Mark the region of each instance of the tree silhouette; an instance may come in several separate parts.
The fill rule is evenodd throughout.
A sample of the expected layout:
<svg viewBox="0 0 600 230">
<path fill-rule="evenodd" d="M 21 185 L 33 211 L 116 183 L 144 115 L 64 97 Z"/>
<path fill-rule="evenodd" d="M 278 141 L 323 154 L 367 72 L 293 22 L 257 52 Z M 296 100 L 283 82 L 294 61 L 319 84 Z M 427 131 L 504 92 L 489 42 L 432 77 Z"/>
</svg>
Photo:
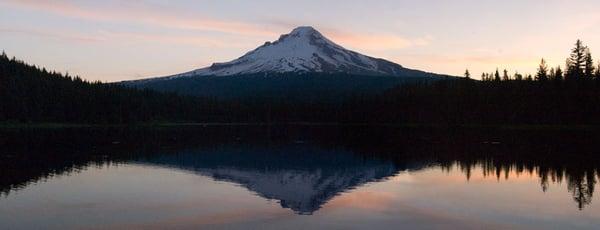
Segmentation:
<svg viewBox="0 0 600 230">
<path fill-rule="evenodd" d="M 522 81 L 523 79 L 523 75 L 517 72 L 515 72 L 514 76 L 516 81 Z"/>
<path fill-rule="evenodd" d="M 600 80 L 600 62 L 597 67 L 595 72 L 595 76 L 594 76 L 596 80 Z"/>
<path fill-rule="evenodd" d="M 578 39 L 575 44 L 575 47 L 572 49 L 570 57 L 567 60 L 567 73 L 566 80 L 573 80 L 580 79 L 584 76 L 585 72 L 586 59 L 587 47 L 584 46 L 582 41 Z"/>
<path fill-rule="evenodd" d="M 584 67 L 584 74 L 585 78 L 590 79 L 594 78 L 595 68 L 592 56 L 590 51 L 588 47 L 586 50 L 586 51 Z"/>
<path fill-rule="evenodd" d="M 548 67 L 545 60 L 543 59 L 541 59 L 541 62 L 538 68 L 538 71 L 536 75 L 536 80 L 541 81 L 543 82 L 548 80 Z"/>
<path fill-rule="evenodd" d="M 503 76 L 502 80 L 505 81 L 509 81 L 510 79 L 510 77 L 507 70 L 505 68 L 503 71 Z"/>
<path fill-rule="evenodd" d="M 464 75 L 466 79 L 470 79 L 471 75 L 468 69 L 467 68 L 464 74 Z"/>
<path fill-rule="evenodd" d="M 563 80 L 564 78 L 564 74 L 560 66 L 557 66 L 555 70 L 554 76 L 554 80 L 559 82 Z"/>
<path fill-rule="evenodd" d="M 500 74 L 498 69 L 496 69 L 496 70 L 493 76 L 494 76 L 494 80 L 497 81 L 501 81 Z"/>
</svg>

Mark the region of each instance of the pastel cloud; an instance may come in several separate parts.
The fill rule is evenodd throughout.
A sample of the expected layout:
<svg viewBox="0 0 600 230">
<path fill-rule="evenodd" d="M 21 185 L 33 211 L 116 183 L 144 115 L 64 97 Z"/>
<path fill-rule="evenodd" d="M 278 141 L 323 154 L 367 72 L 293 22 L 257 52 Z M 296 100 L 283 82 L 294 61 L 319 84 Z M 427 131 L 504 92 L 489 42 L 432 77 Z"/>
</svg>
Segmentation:
<svg viewBox="0 0 600 230">
<path fill-rule="evenodd" d="M 6 0 L 12 6 L 32 10 L 37 10 L 74 18 L 97 21 L 124 22 L 143 24 L 162 27 L 187 30 L 208 31 L 259 37 L 272 40 L 276 38 L 279 34 L 260 25 L 232 20 L 224 20 L 194 15 L 184 11 L 167 11 L 134 2 L 130 2 L 119 7 L 93 9 L 79 4 L 75 1 L 64 0 L 58 1 L 28 0 Z M 333 40 L 349 47 L 373 51 L 379 50 L 400 49 L 413 46 L 421 46 L 429 44 L 432 40 L 431 36 L 420 38 L 411 39 L 391 34 L 363 34 L 325 28 L 324 33 Z M 276 27 L 281 27 L 281 31 L 291 30 L 291 26 L 284 28 L 282 24 L 270 23 Z M 154 38 L 160 37 L 160 40 L 165 40 L 165 36 L 155 34 Z M 178 40 L 189 40 L 189 38 L 182 38 Z"/>
<path fill-rule="evenodd" d="M 387 34 L 363 34 L 344 32 L 337 30 L 335 31 L 325 30 L 325 32 L 330 38 L 339 43 L 350 47 L 373 51 L 400 49 L 416 46 L 424 46 L 429 44 L 434 39 L 430 36 L 412 39 L 397 35 Z"/>
<path fill-rule="evenodd" d="M 105 8 L 99 8 L 95 9 L 78 4 L 77 1 L 70 1 L 66 0 L 58 1 L 30 0 L 7 0 L 6 3 L 12 6 L 26 9 L 43 11 L 59 15 L 88 20 L 138 23 L 171 28 L 208 31 L 258 36 L 271 36 L 275 34 L 256 25 L 237 21 L 222 20 L 194 15 L 190 15 L 185 12 L 173 11 L 166 11 L 134 2 L 130 2 L 119 7 Z"/>
<path fill-rule="evenodd" d="M 0 34 L 24 34 L 30 36 L 36 36 L 45 37 L 53 39 L 68 41 L 87 42 L 98 42 L 104 40 L 97 37 L 74 33 L 58 33 L 54 31 L 47 31 L 36 29 L 27 29 L 5 28 L 0 28 Z"/>
</svg>

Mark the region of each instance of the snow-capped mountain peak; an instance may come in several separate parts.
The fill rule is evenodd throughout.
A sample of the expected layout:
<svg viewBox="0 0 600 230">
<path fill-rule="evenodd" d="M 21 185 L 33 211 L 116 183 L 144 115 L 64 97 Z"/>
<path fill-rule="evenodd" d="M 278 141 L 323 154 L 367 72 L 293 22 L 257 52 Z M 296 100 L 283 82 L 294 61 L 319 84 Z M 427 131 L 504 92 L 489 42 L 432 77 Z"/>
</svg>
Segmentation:
<svg viewBox="0 0 600 230">
<path fill-rule="evenodd" d="M 267 42 L 263 45 L 235 60 L 223 63 L 216 63 L 208 67 L 181 74 L 171 76 L 172 78 L 202 76 L 225 76 L 263 73 L 286 73 L 291 72 L 304 73 L 308 72 L 327 73 L 344 73 L 370 75 L 398 76 L 405 70 L 402 66 L 388 61 L 367 56 L 346 49 L 328 39 L 311 26 L 303 26 L 295 29 L 288 34 L 282 35 L 277 41 Z"/>
</svg>

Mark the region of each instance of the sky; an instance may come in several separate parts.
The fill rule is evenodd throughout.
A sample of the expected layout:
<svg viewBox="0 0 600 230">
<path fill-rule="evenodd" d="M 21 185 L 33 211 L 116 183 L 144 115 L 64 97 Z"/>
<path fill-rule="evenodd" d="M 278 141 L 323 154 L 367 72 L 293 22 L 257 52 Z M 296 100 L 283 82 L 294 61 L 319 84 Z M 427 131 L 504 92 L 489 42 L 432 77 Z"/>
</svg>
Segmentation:
<svg viewBox="0 0 600 230">
<path fill-rule="evenodd" d="M 298 26 L 313 26 L 327 37 L 346 48 L 371 56 L 384 58 L 410 68 L 445 74 L 462 75 L 468 68 L 476 79 L 484 72 L 507 69 L 512 73 L 534 73 L 542 57 L 552 66 L 563 65 L 576 39 L 582 39 L 594 55 L 596 50 L 600 53 L 600 0 L 445 0 L 309 0 L 297 1 L 275 0 L 67 0 L 0 0 L 0 50 L 27 62 L 87 79 L 108 82 L 171 75 L 207 66 L 213 63 L 230 61 L 263 44 L 274 40 Z"/>
</svg>

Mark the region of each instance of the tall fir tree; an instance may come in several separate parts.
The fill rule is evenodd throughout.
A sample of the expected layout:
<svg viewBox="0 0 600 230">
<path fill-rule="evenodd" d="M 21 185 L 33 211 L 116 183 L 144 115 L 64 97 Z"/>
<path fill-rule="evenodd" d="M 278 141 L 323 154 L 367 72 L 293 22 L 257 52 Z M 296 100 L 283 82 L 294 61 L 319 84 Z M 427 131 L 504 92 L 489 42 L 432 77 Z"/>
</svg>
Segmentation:
<svg viewBox="0 0 600 230">
<path fill-rule="evenodd" d="M 500 74 L 498 69 L 497 68 L 494 74 L 494 80 L 497 81 L 501 81 Z"/>
<path fill-rule="evenodd" d="M 464 75 L 466 79 L 471 79 L 471 75 L 468 69 L 467 68 Z"/>
<path fill-rule="evenodd" d="M 530 74 L 528 74 L 526 78 L 527 81 L 533 81 L 534 80 L 532 75 Z"/>
<path fill-rule="evenodd" d="M 564 74 L 560 66 L 557 66 L 555 70 L 554 76 L 554 80 L 557 81 L 562 81 L 564 78 Z"/>
<path fill-rule="evenodd" d="M 541 59 L 541 62 L 538 68 L 538 71 L 536 75 L 536 80 L 541 81 L 547 81 L 548 79 L 548 67 L 546 61 L 543 59 Z"/>
<path fill-rule="evenodd" d="M 508 70 L 504 69 L 503 72 L 503 80 L 505 81 L 509 81 L 510 79 L 510 77 L 508 73 Z"/>
<path fill-rule="evenodd" d="M 515 72 L 514 76 L 515 80 L 520 81 L 524 80 L 523 79 L 523 75 L 517 72 Z"/>
<path fill-rule="evenodd" d="M 551 80 L 555 80 L 556 74 L 555 69 L 552 67 L 551 67 L 548 73 L 548 79 Z"/>
<path fill-rule="evenodd" d="M 572 49 L 570 57 L 567 60 L 567 71 L 566 78 L 570 80 L 575 79 L 580 79 L 584 76 L 585 72 L 586 52 L 587 48 L 584 46 L 582 41 L 578 39 L 575 44 L 575 47 Z"/>
<path fill-rule="evenodd" d="M 588 49 L 590 48 L 586 49 L 585 61 L 584 68 L 584 74 L 585 78 L 590 79 L 594 78 L 595 68 L 592 56 L 590 50 Z"/>
</svg>

